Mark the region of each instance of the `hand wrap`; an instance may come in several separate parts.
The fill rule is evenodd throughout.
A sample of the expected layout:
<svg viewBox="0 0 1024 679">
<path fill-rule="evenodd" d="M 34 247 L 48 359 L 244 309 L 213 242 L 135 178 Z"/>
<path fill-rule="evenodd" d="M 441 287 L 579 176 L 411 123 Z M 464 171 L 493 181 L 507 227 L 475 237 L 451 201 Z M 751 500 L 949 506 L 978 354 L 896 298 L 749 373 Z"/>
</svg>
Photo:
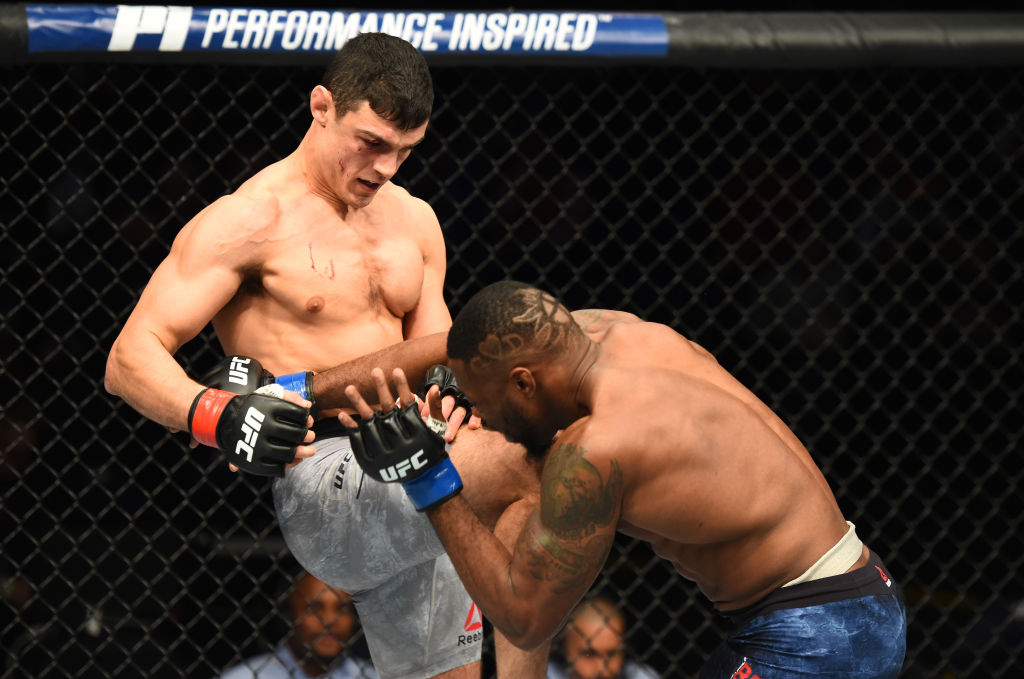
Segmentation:
<svg viewBox="0 0 1024 679">
<path fill-rule="evenodd" d="M 255 393 L 239 395 L 220 389 L 208 388 L 199 393 L 193 402 L 188 417 L 189 431 L 199 443 L 220 449 L 231 463 L 250 473 L 265 476 L 283 476 L 285 466 L 293 461 L 297 446 L 302 445 L 306 436 L 308 409 L 274 397 Z"/>
<path fill-rule="evenodd" d="M 451 498 L 463 489 L 461 479 L 450 459 L 443 439 L 428 427 L 419 414 L 417 404 L 401 408 L 397 408 L 386 414 L 379 412 L 360 421 L 358 427 L 347 429 L 352 445 L 355 458 L 365 473 L 380 482 L 400 482 L 418 511 L 425 511 Z"/>
</svg>

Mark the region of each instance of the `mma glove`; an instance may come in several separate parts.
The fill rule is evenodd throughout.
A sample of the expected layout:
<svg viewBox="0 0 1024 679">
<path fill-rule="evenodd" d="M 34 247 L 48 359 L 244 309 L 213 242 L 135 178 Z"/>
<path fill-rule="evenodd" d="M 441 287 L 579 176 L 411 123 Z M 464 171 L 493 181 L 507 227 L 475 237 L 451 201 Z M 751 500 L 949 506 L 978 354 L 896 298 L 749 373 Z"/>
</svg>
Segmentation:
<svg viewBox="0 0 1024 679">
<path fill-rule="evenodd" d="M 250 473 L 263 476 L 283 476 L 285 467 L 293 461 L 297 446 L 303 444 L 307 431 L 307 409 L 276 397 L 257 393 L 239 395 L 221 389 L 207 388 L 198 394 L 192 404 L 188 418 L 189 431 L 198 443 L 220 449 L 232 464 Z"/>
<path fill-rule="evenodd" d="M 258 360 L 244 356 L 231 356 L 222 360 L 199 381 L 207 386 L 237 394 L 250 394 L 269 384 L 280 384 L 284 389 L 296 392 L 312 404 L 311 411 L 315 413 L 316 406 L 312 386 L 312 372 L 297 372 L 276 377 L 264 368 Z"/>
<path fill-rule="evenodd" d="M 385 414 L 379 411 L 359 422 L 358 427 L 347 429 L 356 459 L 365 473 L 378 481 L 387 483 L 400 482 L 418 511 L 426 511 L 446 501 L 461 491 L 463 483 L 448 454 L 448 448 L 438 432 L 444 424 L 432 419 L 430 426 L 420 417 L 417 404 L 413 404 L 402 408 L 396 408 Z"/>
<path fill-rule="evenodd" d="M 432 385 L 438 384 L 441 397 L 452 396 L 455 400 L 455 406 L 464 408 L 468 416 L 472 411 L 472 404 L 459 387 L 453 372 L 446 365 L 433 365 L 426 373 L 417 392 L 421 399 L 425 399 L 427 392 Z"/>
</svg>

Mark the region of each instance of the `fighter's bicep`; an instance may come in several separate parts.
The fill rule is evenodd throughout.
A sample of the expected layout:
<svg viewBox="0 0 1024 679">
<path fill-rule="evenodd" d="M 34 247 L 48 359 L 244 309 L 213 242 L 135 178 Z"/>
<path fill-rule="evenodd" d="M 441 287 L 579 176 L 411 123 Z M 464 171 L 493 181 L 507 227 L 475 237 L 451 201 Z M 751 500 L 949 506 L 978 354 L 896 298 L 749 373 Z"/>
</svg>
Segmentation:
<svg viewBox="0 0 1024 679">
<path fill-rule="evenodd" d="M 242 280 L 243 267 L 231 257 L 204 243 L 194 234 L 183 233 L 176 239 L 171 251 L 155 270 L 143 291 L 128 323 L 156 336 L 171 351 L 198 333 L 237 292 Z"/>
<path fill-rule="evenodd" d="M 181 266 L 172 258 L 168 258 L 155 271 L 140 300 L 140 308 L 151 312 L 150 323 L 153 332 L 166 333 L 173 337 L 187 339 L 198 333 L 237 292 L 242 280 L 242 273 L 221 263 L 212 262 L 205 267 L 192 264 Z"/>
<path fill-rule="evenodd" d="M 534 582 L 546 583 L 553 595 L 573 599 L 582 595 L 597 576 L 613 543 L 621 506 L 622 474 L 616 460 L 604 460 L 597 464 L 588 459 L 583 447 L 570 443 L 563 443 L 550 453 L 543 473 L 540 506 L 527 521 L 516 547 L 516 557 Z"/>
</svg>

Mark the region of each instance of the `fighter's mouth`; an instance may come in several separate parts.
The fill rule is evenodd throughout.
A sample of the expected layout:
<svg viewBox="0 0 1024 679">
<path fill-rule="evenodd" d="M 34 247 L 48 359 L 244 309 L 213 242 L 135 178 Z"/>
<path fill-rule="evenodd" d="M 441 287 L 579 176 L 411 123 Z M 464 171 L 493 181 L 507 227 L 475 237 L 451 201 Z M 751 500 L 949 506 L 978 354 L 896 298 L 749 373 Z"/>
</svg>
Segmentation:
<svg viewBox="0 0 1024 679">
<path fill-rule="evenodd" d="M 358 182 L 365 186 L 368 190 L 375 191 L 382 185 L 379 183 L 373 182 L 366 180 L 362 179 L 358 179 Z"/>
</svg>

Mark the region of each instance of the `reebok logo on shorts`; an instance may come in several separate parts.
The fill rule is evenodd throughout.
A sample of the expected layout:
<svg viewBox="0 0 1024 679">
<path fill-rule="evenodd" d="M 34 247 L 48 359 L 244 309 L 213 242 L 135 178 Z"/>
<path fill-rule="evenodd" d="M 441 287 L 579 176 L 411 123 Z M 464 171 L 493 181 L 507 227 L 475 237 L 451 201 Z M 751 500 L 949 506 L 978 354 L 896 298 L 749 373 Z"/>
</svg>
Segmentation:
<svg viewBox="0 0 1024 679">
<path fill-rule="evenodd" d="M 468 633 L 458 635 L 458 646 L 467 646 L 482 641 L 482 620 L 479 608 L 472 602 L 464 626 L 464 630 Z"/>
<path fill-rule="evenodd" d="M 482 622 L 479 610 L 475 603 L 472 603 L 468 613 L 464 627 L 465 631 L 470 632 L 478 630 L 482 627 Z"/>
<path fill-rule="evenodd" d="M 760 679 L 759 675 L 753 673 L 752 667 L 750 665 L 746 660 L 734 673 L 730 679 Z"/>
</svg>

